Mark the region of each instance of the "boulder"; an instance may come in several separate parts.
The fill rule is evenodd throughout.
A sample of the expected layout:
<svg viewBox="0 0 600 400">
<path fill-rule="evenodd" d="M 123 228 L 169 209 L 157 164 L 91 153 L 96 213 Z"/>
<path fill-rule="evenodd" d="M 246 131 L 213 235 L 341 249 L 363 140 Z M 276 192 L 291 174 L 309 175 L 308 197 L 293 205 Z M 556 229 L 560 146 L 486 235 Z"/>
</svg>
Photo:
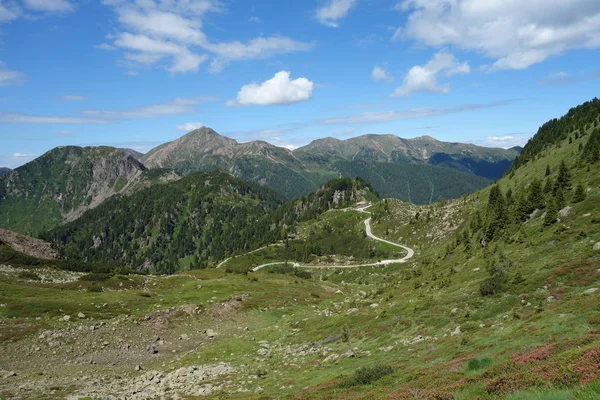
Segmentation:
<svg viewBox="0 0 600 400">
<path fill-rule="evenodd" d="M 591 288 L 586 290 L 582 293 L 587 296 L 590 295 L 591 295 L 598 291 L 598 288 Z"/>
<path fill-rule="evenodd" d="M 593 249 L 595 251 L 599 251 L 600 249 L 600 242 L 598 242 L 594 244 Z"/>
</svg>

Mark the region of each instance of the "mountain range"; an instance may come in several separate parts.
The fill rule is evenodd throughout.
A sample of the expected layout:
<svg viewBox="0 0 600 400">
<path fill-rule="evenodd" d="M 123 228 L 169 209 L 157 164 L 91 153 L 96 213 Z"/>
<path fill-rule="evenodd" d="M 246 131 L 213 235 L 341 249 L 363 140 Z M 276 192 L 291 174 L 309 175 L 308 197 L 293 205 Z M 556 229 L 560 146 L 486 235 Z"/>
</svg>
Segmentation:
<svg viewBox="0 0 600 400">
<path fill-rule="evenodd" d="M 143 155 L 133 150 L 108 147 L 58 147 L 27 164 L 5 174 L 0 181 L 0 226 L 23 233 L 34 235 L 75 219 L 117 194 L 129 195 L 151 185 L 175 181 L 191 173 L 223 170 L 240 179 L 255 182 L 289 199 L 296 198 L 312 192 L 328 180 L 343 176 L 366 178 L 380 195 L 420 204 L 432 202 L 440 197 L 456 198 L 486 186 L 493 179 L 499 178 L 519 153 L 520 147 L 507 150 L 489 148 L 466 144 L 441 142 L 427 136 L 413 139 L 403 139 L 393 135 L 367 135 L 345 140 L 329 138 L 320 139 L 293 151 L 261 141 L 241 143 L 221 135 L 210 128 L 204 127 L 193 131 L 174 141 L 159 146 Z"/>
<path fill-rule="evenodd" d="M 292 151 L 261 141 L 242 143 L 220 135 L 210 128 L 204 127 L 190 132 L 178 140 L 161 145 L 149 152 L 140 159 L 147 168 L 168 168 L 182 174 L 223 168 L 239 178 L 258 182 L 277 191 L 288 198 L 293 198 L 316 189 L 321 183 L 338 176 L 365 176 L 373 170 L 385 170 L 387 179 L 383 182 L 373 182 L 374 189 L 392 197 L 417 203 L 426 203 L 438 197 L 456 197 L 487 185 L 489 181 L 500 178 L 521 150 L 517 147 L 507 150 L 490 148 L 466 144 L 441 142 L 427 136 L 411 139 L 403 139 L 393 135 L 366 135 L 346 140 L 328 138 L 315 140 L 308 145 Z M 434 182 L 433 176 L 453 183 L 453 189 L 450 193 Z M 426 186 L 424 192 L 409 188 Z M 435 168 L 420 168 L 420 166 L 429 166 Z"/>
<path fill-rule="evenodd" d="M 4 167 L 0 167 L 0 177 L 4 175 L 5 175 L 11 171 L 11 169 L 9 168 Z"/>
</svg>

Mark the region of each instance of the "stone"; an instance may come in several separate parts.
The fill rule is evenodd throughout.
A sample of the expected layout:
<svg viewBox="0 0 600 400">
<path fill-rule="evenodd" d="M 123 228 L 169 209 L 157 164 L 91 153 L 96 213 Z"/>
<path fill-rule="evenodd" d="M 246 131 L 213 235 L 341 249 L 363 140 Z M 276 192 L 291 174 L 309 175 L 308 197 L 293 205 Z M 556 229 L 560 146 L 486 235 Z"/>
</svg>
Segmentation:
<svg viewBox="0 0 600 400">
<path fill-rule="evenodd" d="M 66 322 L 70 321 L 71 317 L 68 315 L 64 315 L 60 320 L 60 321 L 65 322 Z"/>
<path fill-rule="evenodd" d="M 591 295 L 598 291 L 598 288 L 591 288 L 586 290 L 582 293 L 587 296 L 590 295 Z"/>
<path fill-rule="evenodd" d="M 136 365 L 135 367 L 135 371 L 141 371 L 143 369 L 141 365 Z"/>
<path fill-rule="evenodd" d="M 262 387 L 261 386 L 257 386 L 254 392 L 257 394 L 259 394 L 263 392 L 264 391 Z"/>
<path fill-rule="evenodd" d="M 599 251 L 600 249 L 600 242 L 598 242 L 594 244 L 593 249 L 595 251 Z"/>
<path fill-rule="evenodd" d="M 453 308 L 451 311 L 452 314 L 455 314 L 459 312 L 459 309 L 457 308 Z"/>
<path fill-rule="evenodd" d="M 152 345 L 149 345 L 147 349 L 148 353 L 153 354 L 159 353 L 158 352 L 158 351 L 154 345 L 155 344 L 150 344 Z"/>
<path fill-rule="evenodd" d="M 207 329 L 206 331 L 206 335 L 210 338 L 214 338 L 216 335 L 213 329 Z"/>
<path fill-rule="evenodd" d="M 79 314 L 78 312 L 78 318 L 83 319 L 87 318 L 86 317 L 86 315 L 84 313 L 80 312 Z"/>
<path fill-rule="evenodd" d="M 357 312 L 360 310 L 357 308 L 351 308 L 347 310 L 347 314 L 352 314 Z"/>
<path fill-rule="evenodd" d="M 546 299 L 548 303 L 552 303 L 556 301 L 555 297 L 551 295 L 552 296 L 548 296 L 547 299 Z"/>
<path fill-rule="evenodd" d="M 265 356 L 269 355 L 270 352 L 269 349 L 265 348 L 260 348 L 257 352 L 257 354 L 261 356 Z"/>
<path fill-rule="evenodd" d="M 559 216 L 564 218 L 565 217 L 569 216 L 571 212 L 572 207 L 571 206 L 567 206 L 559 211 L 558 214 Z"/>
<path fill-rule="evenodd" d="M 379 307 L 379 304 L 378 303 L 374 303 L 370 305 L 371 308 L 375 308 Z"/>
<path fill-rule="evenodd" d="M 462 334 L 460 327 L 461 326 L 457 326 L 455 330 L 451 333 L 451 336 L 461 336 Z"/>
</svg>

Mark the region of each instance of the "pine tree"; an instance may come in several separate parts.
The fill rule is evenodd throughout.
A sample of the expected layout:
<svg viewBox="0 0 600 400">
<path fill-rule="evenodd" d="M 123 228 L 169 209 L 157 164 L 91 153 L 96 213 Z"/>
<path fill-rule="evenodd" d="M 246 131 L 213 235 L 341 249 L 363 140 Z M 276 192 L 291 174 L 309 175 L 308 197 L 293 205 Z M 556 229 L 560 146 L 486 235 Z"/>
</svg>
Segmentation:
<svg viewBox="0 0 600 400">
<path fill-rule="evenodd" d="M 504 229 L 508 221 L 508 211 L 505 198 L 499 186 L 495 184 L 490 191 L 487 210 L 487 223 L 485 233 L 487 239 L 492 240 L 497 237 L 500 232 Z"/>
<path fill-rule="evenodd" d="M 551 170 L 549 165 L 546 166 L 545 176 L 547 176 L 551 175 Z"/>
<path fill-rule="evenodd" d="M 542 209 L 544 206 L 544 199 L 542 187 L 540 182 L 538 179 L 534 179 L 529 189 L 529 193 L 528 200 L 530 204 L 533 209 Z"/>
<path fill-rule="evenodd" d="M 553 191 L 554 183 L 551 178 L 547 178 L 546 181 L 543 191 L 546 195 L 552 192 Z"/>
<path fill-rule="evenodd" d="M 560 165 L 558 175 L 555 182 L 554 191 L 556 192 L 558 189 L 567 190 L 571 189 L 571 178 L 570 173 L 563 159 Z"/>
<path fill-rule="evenodd" d="M 557 209 L 557 210 L 561 210 L 566 204 L 565 194 L 563 189 L 562 188 L 558 188 L 554 194 L 554 203 Z"/>
<path fill-rule="evenodd" d="M 573 203 L 578 203 L 584 201 L 586 197 L 586 194 L 584 186 L 580 183 L 579 183 L 576 188 L 575 193 L 573 199 Z"/>
<path fill-rule="evenodd" d="M 556 204 L 555 204 L 554 200 L 551 200 L 547 208 L 544 220 L 544 226 L 549 226 L 553 224 L 557 221 L 558 217 L 558 213 Z"/>
<path fill-rule="evenodd" d="M 527 196 L 520 194 L 515 211 L 515 216 L 516 222 L 521 222 L 526 221 L 529 216 L 534 209 L 531 204 Z"/>
</svg>

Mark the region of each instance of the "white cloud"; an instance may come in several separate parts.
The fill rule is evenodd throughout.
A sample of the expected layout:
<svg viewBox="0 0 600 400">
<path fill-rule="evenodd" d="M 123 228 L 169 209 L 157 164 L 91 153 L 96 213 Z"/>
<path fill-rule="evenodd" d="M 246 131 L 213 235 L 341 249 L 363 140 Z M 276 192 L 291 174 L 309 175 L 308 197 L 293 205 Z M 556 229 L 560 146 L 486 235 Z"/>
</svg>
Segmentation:
<svg viewBox="0 0 600 400">
<path fill-rule="evenodd" d="M 321 8 L 317 9 L 316 14 L 317 19 L 323 24 L 332 27 L 339 27 L 339 20 L 345 17 L 349 13 L 350 9 L 356 5 L 357 0 L 330 0 Z"/>
<path fill-rule="evenodd" d="M 36 11 L 47 12 L 51 13 L 62 12 L 66 12 L 73 11 L 74 7 L 69 1 L 65 0 L 23 0 L 24 5 L 29 9 Z"/>
<path fill-rule="evenodd" d="M 204 124 L 199 122 L 188 122 L 190 123 L 180 124 L 182 125 L 177 125 L 176 128 L 178 131 L 189 132 L 204 127 Z"/>
<path fill-rule="evenodd" d="M 466 74 L 470 72 L 470 66 L 466 63 L 459 63 L 453 55 L 445 51 L 440 51 L 425 65 L 419 65 L 412 67 L 404 77 L 403 85 L 397 88 L 392 95 L 394 97 L 409 96 L 417 92 L 423 92 L 446 93 L 450 90 L 449 84 L 439 85 L 437 81 L 438 75 L 452 76 L 458 74 Z"/>
<path fill-rule="evenodd" d="M 436 47 L 451 45 L 464 49 L 476 51 L 493 60 L 490 69 L 523 69 L 571 49 L 586 48 L 591 49 L 600 47 L 600 0 L 566 0 L 550 2 L 546 0 L 403 0 L 396 8 L 408 14 L 406 24 L 397 30 L 394 37 L 412 38 L 425 45 Z"/>
<path fill-rule="evenodd" d="M 60 97 L 61 100 L 66 101 L 82 101 L 87 99 L 87 97 L 79 95 L 64 95 Z"/>
<path fill-rule="evenodd" d="M 177 98 L 165 103 L 148 105 L 122 110 L 89 110 L 81 111 L 84 116 L 107 120 L 116 119 L 138 119 L 151 118 L 169 115 L 174 115 L 190 113 L 201 103 L 209 98 L 198 97 L 200 98 Z"/>
<path fill-rule="evenodd" d="M 0 123 L 31 124 L 101 124 L 114 122 L 115 120 L 130 119 L 141 119 L 152 118 L 170 115 L 177 115 L 190 113 L 194 111 L 199 104 L 206 101 L 216 100 L 211 97 L 197 97 L 195 98 L 177 98 L 164 103 L 147 105 L 120 110 L 85 110 L 74 116 L 61 116 L 33 115 L 17 113 L 0 113 Z"/>
<path fill-rule="evenodd" d="M 8 2 L 5 4 L 0 3 L 0 22 L 8 22 L 19 18 L 21 11 L 15 3 Z"/>
<path fill-rule="evenodd" d="M 389 74 L 383 67 L 379 66 L 375 66 L 372 71 L 371 75 L 372 79 L 376 80 L 377 81 L 390 81 L 394 79 L 389 75 Z"/>
<path fill-rule="evenodd" d="M 14 153 L 9 155 L 4 155 L 0 154 L 0 166 L 11 168 L 16 168 L 38 157 L 39 156 L 34 154 L 18 153 Z"/>
<path fill-rule="evenodd" d="M 250 16 L 252 17 L 249 17 L 248 21 L 250 22 L 257 23 L 262 23 L 262 20 L 258 17 L 254 16 Z"/>
<path fill-rule="evenodd" d="M 403 110 L 396 110 L 373 112 L 366 112 L 358 114 L 338 117 L 327 118 L 316 121 L 316 123 L 325 125 L 350 124 L 371 124 L 382 123 L 400 120 L 428 117 L 471 111 L 501 106 L 513 103 L 514 99 L 492 103 L 482 104 L 470 104 L 447 108 L 434 108 L 426 107 Z"/>
<path fill-rule="evenodd" d="M 532 135 L 530 134 L 525 135 L 521 134 L 517 136 L 509 135 L 499 136 L 495 136 L 487 137 L 487 144 L 497 147 L 505 148 L 506 149 L 514 147 L 519 146 L 523 147 L 527 142 Z"/>
<path fill-rule="evenodd" d="M 290 104 L 308 100 L 312 97 L 314 83 L 305 78 L 290 79 L 290 73 L 287 71 L 280 71 L 274 75 L 274 77 L 260 84 L 254 83 L 248 84 L 243 86 L 238 93 L 236 101 L 228 101 L 226 104 L 230 106 L 235 105 L 271 105 Z"/>
<path fill-rule="evenodd" d="M 36 115 L 17 113 L 0 113 L 0 123 L 29 124 L 99 124 L 106 123 L 107 121 L 100 119 L 75 116 L 58 116 Z"/>
<path fill-rule="evenodd" d="M 19 72 L 13 71 L 7 68 L 4 63 L 0 61 L 0 87 L 5 86 L 14 85 L 18 85 L 23 83 L 25 79 L 25 75 Z"/>
<path fill-rule="evenodd" d="M 72 132 L 67 130 L 61 130 L 56 133 L 57 138 L 58 137 L 72 136 Z"/>
<path fill-rule="evenodd" d="M 104 43 L 94 47 L 110 50 L 117 48 L 124 50 L 124 56 L 129 67 L 136 64 L 154 65 L 160 62 L 167 63 L 169 71 L 174 73 L 181 72 L 197 71 L 200 65 L 210 57 L 205 53 L 211 53 L 214 58 L 208 70 L 212 73 L 218 73 L 229 61 L 251 59 L 263 59 L 277 55 L 309 50 L 313 44 L 300 42 L 281 36 L 262 37 L 251 39 L 243 43 L 235 40 L 227 42 L 211 41 L 202 30 L 202 16 L 209 12 L 224 12 L 224 7 L 220 1 L 212 0 L 193 1 L 189 0 L 103 0 L 104 4 L 114 7 L 119 22 L 122 26 L 121 32 L 107 37 L 113 43 Z"/>
</svg>

